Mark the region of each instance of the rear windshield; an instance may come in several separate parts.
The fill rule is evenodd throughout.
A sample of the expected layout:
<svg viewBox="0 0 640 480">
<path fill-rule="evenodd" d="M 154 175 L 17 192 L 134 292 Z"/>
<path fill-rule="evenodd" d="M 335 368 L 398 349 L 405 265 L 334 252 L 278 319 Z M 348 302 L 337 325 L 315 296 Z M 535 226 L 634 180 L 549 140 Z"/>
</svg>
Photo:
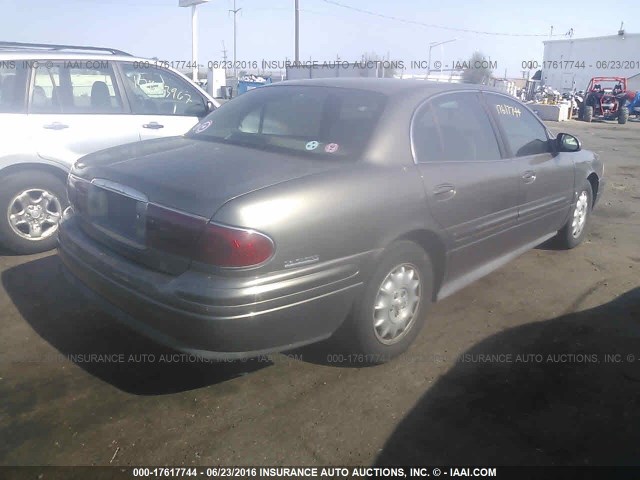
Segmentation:
<svg viewBox="0 0 640 480">
<path fill-rule="evenodd" d="M 263 150 L 276 150 L 305 155 L 341 158 L 355 158 L 361 155 L 383 110 L 386 96 L 381 93 L 352 89 L 310 86 L 283 86 L 257 88 L 234 99 L 213 112 L 192 129 L 187 135 L 193 138 L 240 145 Z"/>
</svg>

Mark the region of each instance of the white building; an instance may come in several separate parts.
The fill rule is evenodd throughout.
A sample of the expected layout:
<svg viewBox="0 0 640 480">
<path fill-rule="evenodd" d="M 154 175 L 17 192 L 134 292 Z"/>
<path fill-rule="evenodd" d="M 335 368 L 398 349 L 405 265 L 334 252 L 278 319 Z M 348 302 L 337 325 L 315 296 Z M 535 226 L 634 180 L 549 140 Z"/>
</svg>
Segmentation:
<svg viewBox="0 0 640 480">
<path fill-rule="evenodd" d="M 640 91 L 640 73 L 628 78 L 627 86 L 628 90 L 635 91 Z"/>
<path fill-rule="evenodd" d="M 561 92 L 572 90 L 584 90 L 592 77 L 598 76 L 633 77 L 640 74 L 640 34 L 629 34 L 622 31 L 619 35 L 585 38 L 576 38 L 544 41 L 544 52 L 542 70 L 542 81 L 544 85 L 550 86 Z"/>
</svg>

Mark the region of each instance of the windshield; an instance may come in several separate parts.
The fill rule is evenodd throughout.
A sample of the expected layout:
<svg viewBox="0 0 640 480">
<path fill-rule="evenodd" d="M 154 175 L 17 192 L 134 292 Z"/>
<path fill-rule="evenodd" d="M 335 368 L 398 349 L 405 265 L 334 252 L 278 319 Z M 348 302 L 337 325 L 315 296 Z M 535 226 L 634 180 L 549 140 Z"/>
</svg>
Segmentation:
<svg viewBox="0 0 640 480">
<path fill-rule="evenodd" d="M 330 87 L 304 86 L 284 86 L 261 87 L 240 96 L 212 113 L 192 129 L 188 136 L 195 138 L 245 146 L 262 150 L 277 150 L 312 156 L 352 158 L 361 155 L 382 112 L 386 96 L 380 93 L 361 90 Z"/>
</svg>

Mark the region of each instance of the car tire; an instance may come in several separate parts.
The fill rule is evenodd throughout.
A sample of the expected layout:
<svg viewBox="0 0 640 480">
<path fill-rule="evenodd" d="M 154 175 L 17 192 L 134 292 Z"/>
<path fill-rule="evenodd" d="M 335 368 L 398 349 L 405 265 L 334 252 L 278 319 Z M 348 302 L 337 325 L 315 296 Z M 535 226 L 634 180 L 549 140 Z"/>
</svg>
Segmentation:
<svg viewBox="0 0 640 480">
<path fill-rule="evenodd" d="M 629 116 L 629 109 L 626 107 L 620 107 L 618 115 L 618 119 L 617 119 L 619 124 L 626 124 L 628 120 Z"/>
<path fill-rule="evenodd" d="M 53 174 L 47 172 L 35 170 L 25 170 L 6 175 L 0 179 L 0 243 L 15 253 L 22 254 L 30 254 L 42 252 L 53 249 L 56 245 L 57 239 L 57 223 L 68 203 L 64 182 Z"/>
<path fill-rule="evenodd" d="M 398 241 L 389 246 L 384 253 L 375 271 L 365 286 L 362 296 L 356 303 L 343 331 L 344 343 L 348 349 L 348 357 L 362 364 L 377 364 L 384 363 L 406 351 L 417 336 L 424 325 L 426 312 L 432 300 L 433 284 L 433 271 L 429 255 L 418 245 L 409 241 Z M 375 307 L 385 300 L 392 304 L 383 309 Z M 392 335 L 393 328 L 398 330 L 396 336 Z M 390 330 L 385 337 L 385 326 Z M 388 282 L 393 282 L 392 277 L 396 277 L 395 284 Z M 413 303 L 417 297 L 417 304 Z"/>
<path fill-rule="evenodd" d="M 593 115 L 594 111 L 593 106 L 585 106 L 583 114 L 583 120 L 586 122 L 591 122 L 593 118 Z"/>
<path fill-rule="evenodd" d="M 584 240 L 589 223 L 593 202 L 593 194 L 592 187 L 589 181 L 585 180 L 581 186 L 577 191 L 567 222 L 564 226 L 558 233 L 556 239 L 559 248 L 566 249 L 571 249 L 576 247 Z"/>
</svg>

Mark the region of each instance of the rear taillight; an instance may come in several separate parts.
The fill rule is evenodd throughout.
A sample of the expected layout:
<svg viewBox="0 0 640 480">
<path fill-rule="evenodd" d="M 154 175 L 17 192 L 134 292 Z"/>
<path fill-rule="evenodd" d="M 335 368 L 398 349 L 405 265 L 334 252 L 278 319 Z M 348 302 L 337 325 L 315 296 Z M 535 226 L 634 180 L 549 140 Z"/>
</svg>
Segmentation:
<svg viewBox="0 0 640 480">
<path fill-rule="evenodd" d="M 150 203 L 146 209 L 146 246 L 169 253 L 185 257 L 189 257 L 193 252 L 196 240 L 207 221 L 205 218 L 195 216 Z"/>
<path fill-rule="evenodd" d="M 274 254 L 274 243 L 269 237 L 253 230 L 225 226 L 209 222 L 205 228 L 199 242 L 196 253 L 193 257 L 194 260 L 222 267 L 233 268 L 257 266 L 268 260 Z"/>
</svg>

